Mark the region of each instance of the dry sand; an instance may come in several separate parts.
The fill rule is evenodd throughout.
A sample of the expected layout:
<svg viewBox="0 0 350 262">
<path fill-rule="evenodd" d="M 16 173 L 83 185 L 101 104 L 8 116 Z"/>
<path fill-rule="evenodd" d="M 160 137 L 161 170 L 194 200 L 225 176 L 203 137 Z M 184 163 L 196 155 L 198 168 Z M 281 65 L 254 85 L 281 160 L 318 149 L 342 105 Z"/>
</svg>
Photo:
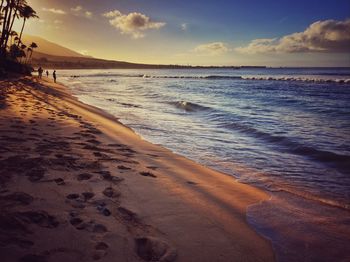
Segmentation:
<svg viewBox="0 0 350 262">
<path fill-rule="evenodd" d="M 98 109 L 82 103 L 73 97 L 65 87 L 48 81 L 31 78 L 0 80 L 0 260 L 5 262 L 16 261 L 32 262 L 41 261 L 59 262 L 82 261 L 268 261 L 274 260 L 271 244 L 256 233 L 246 222 L 246 209 L 249 205 L 268 199 L 268 195 L 259 189 L 240 183 L 228 176 L 207 168 L 158 146 L 143 140 L 131 130 L 118 122 L 116 118 Z"/>
</svg>

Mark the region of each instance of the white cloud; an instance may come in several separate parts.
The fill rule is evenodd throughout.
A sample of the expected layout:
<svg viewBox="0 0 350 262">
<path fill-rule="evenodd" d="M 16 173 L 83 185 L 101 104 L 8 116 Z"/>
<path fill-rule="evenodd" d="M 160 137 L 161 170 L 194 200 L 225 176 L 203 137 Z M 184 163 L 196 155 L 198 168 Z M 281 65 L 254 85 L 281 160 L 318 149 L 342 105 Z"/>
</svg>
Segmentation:
<svg viewBox="0 0 350 262">
<path fill-rule="evenodd" d="M 78 12 L 82 10 L 83 9 L 82 6 L 79 5 L 73 8 L 71 8 L 71 11 L 76 12 Z"/>
<path fill-rule="evenodd" d="M 109 18 L 113 18 L 119 16 L 121 16 L 122 15 L 120 11 L 118 10 L 112 10 L 114 11 L 110 11 L 103 14 L 103 16 Z"/>
<path fill-rule="evenodd" d="M 181 25 L 181 29 L 184 31 L 186 31 L 188 28 L 188 24 L 186 23 L 182 23 Z"/>
<path fill-rule="evenodd" d="M 89 11 L 82 7 L 83 6 L 78 5 L 78 6 L 71 8 L 72 13 L 76 16 L 84 17 L 90 19 L 93 17 L 93 13 Z"/>
<path fill-rule="evenodd" d="M 48 12 L 55 13 L 53 14 L 65 15 L 66 13 L 66 12 L 60 9 L 51 8 L 47 8 L 43 7 L 42 10 Z"/>
<path fill-rule="evenodd" d="M 280 53 L 314 52 L 350 52 L 350 18 L 344 21 L 328 20 L 322 21 L 318 21 L 310 25 L 305 31 L 291 34 L 275 39 L 256 39 L 252 41 L 246 46 L 236 48 L 235 50 L 241 53 L 253 54 L 260 53 L 271 53 L 275 52 Z"/>
<path fill-rule="evenodd" d="M 198 53 L 202 55 L 208 55 L 212 56 L 216 55 L 220 55 L 225 53 L 231 51 L 230 49 L 225 43 L 221 42 L 211 42 L 213 43 L 202 44 L 195 47 L 194 52 Z"/>
<path fill-rule="evenodd" d="M 131 35 L 135 39 L 144 37 L 146 35 L 142 32 L 149 29 L 159 29 L 163 27 L 167 23 L 161 22 L 156 22 L 152 21 L 149 17 L 141 13 L 134 12 L 127 14 L 122 14 L 119 10 L 114 10 L 109 12 L 104 13 L 103 16 L 109 19 L 109 23 L 123 34 L 127 34 Z"/>
<path fill-rule="evenodd" d="M 88 11 L 84 11 L 86 12 L 84 14 L 86 18 L 92 18 L 92 14 L 93 16 L 92 12 Z"/>
</svg>

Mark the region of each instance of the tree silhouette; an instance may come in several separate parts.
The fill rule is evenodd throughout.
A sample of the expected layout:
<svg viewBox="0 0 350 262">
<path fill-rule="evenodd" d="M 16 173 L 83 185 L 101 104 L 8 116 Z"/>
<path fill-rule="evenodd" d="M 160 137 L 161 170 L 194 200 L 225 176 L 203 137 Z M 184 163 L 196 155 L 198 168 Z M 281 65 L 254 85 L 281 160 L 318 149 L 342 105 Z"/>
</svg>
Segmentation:
<svg viewBox="0 0 350 262">
<path fill-rule="evenodd" d="M 10 45 L 14 44 L 13 43 L 13 37 L 15 40 L 18 35 L 16 31 L 11 31 L 10 34 Z"/>
<path fill-rule="evenodd" d="M 31 60 L 34 49 L 38 47 L 36 43 L 34 42 L 33 41 L 27 49 L 27 59 L 26 63 Z"/>
<path fill-rule="evenodd" d="M 35 11 L 28 5 L 25 5 L 21 10 L 20 15 L 23 19 L 23 22 L 21 30 L 19 37 L 19 41 L 21 41 L 22 36 L 25 24 L 27 19 L 32 18 L 38 18 Z"/>
<path fill-rule="evenodd" d="M 21 47 L 22 42 L 21 40 L 24 29 L 27 19 L 32 18 L 38 18 L 34 9 L 28 5 L 26 0 L 1 0 L 0 5 L 0 56 L 2 59 L 0 62 L 5 60 L 7 52 L 11 53 L 10 56 L 11 58 L 14 53 L 19 53 L 24 54 L 21 52 L 14 52 L 13 53 L 14 49 L 10 50 L 13 44 L 13 37 L 17 45 L 18 49 L 23 51 Z M 16 32 L 12 30 L 15 20 L 23 17 L 23 23 L 19 37 Z M 10 39 L 10 45 L 7 44 Z"/>
</svg>

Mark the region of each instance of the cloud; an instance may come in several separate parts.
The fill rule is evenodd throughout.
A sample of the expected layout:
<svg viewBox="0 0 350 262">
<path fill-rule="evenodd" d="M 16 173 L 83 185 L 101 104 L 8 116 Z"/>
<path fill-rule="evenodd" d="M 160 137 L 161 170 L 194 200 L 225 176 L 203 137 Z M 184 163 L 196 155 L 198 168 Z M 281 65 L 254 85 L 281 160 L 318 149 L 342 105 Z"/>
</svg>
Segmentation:
<svg viewBox="0 0 350 262">
<path fill-rule="evenodd" d="M 114 11 L 110 11 L 103 14 L 103 16 L 109 18 L 113 18 L 119 16 L 123 15 L 122 14 L 119 10 L 112 10 Z"/>
<path fill-rule="evenodd" d="M 93 16 L 92 12 L 88 11 L 85 11 L 84 14 L 85 17 L 88 18 L 92 18 L 92 14 Z"/>
<path fill-rule="evenodd" d="M 183 23 L 181 24 L 181 28 L 183 31 L 187 31 L 188 27 L 188 24 L 187 23 Z"/>
<path fill-rule="evenodd" d="M 79 12 L 83 9 L 82 6 L 79 5 L 73 8 L 71 8 L 71 11 L 75 12 Z"/>
<path fill-rule="evenodd" d="M 66 12 L 60 9 L 51 8 L 47 8 L 43 7 L 42 10 L 48 12 L 55 13 L 53 14 L 65 15 L 66 13 Z"/>
<path fill-rule="evenodd" d="M 142 32 L 149 29 L 159 29 L 163 27 L 167 23 L 161 22 L 156 22 L 152 21 L 149 17 L 141 13 L 134 12 L 127 14 L 123 14 L 118 10 L 114 10 L 109 12 L 104 13 L 103 16 L 109 19 L 109 23 L 123 34 L 127 34 L 131 35 L 135 39 L 144 37 L 146 35 Z"/>
<path fill-rule="evenodd" d="M 89 19 L 93 17 L 93 13 L 83 8 L 82 6 L 78 5 L 78 6 L 71 8 L 72 13 L 76 16 L 84 17 Z"/>
<path fill-rule="evenodd" d="M 344 21 L 328 20 L 322 21 L 318 21 L 312 24 L 304 31 L 284 36 L 280 38 L 268 39 L 256 39 L 252 41 L 246 46 L 234 49 L 241 53 L 251 54 L 262 53 L 286 53 L 319 52 L 350 52 L 350 18 Z"/>
<path fill-rule="evenodd" d="M 209 55 L 213 56 L 216 55 L 220 55 L 230 51 L 230 50 L 225 43 L 221 42 L 212 42 L 214 43 L 210 43 L 199 45 L 196 48 L 195 46 L 194 52 L 204 55 Z"/>
</svg>

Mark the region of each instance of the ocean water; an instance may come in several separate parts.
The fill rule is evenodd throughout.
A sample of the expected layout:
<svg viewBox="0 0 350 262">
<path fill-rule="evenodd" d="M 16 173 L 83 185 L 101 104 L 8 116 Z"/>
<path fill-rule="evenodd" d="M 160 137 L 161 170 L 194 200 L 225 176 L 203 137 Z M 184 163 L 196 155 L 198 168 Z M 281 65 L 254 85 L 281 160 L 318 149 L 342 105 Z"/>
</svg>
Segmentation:
<svg viewBox="0 0 350 262">
<path fill-rule="evenodd" d="M 131 127 L 145 139 L 164 146 L 177 153 L 237 178 L 242 182 L 252 184 L 263 188 L 271 193 L 271 200 L 248 207 L 247 220 L 264 237 L 271 239 L 279 261 L 350 261 L 350 253 L 347 249 L 350 243 L 350 68 L 259 68 L 253 69 L 114 70 L 63 70 L 57 72 L 59 81 L 69 86 L 80 100 L 101 108 L 118 117 L 121 122 Z"/>
</svg>

